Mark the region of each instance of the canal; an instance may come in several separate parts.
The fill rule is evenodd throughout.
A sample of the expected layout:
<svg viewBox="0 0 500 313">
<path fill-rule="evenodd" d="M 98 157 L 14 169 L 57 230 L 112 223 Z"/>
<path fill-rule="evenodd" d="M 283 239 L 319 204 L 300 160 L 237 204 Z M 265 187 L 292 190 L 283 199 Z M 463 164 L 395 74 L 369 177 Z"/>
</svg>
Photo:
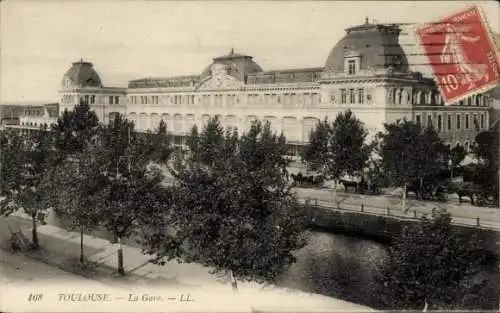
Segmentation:
<svg viewBox="0 0 500 313">
<path fill-rule="evenodd" d="M 333 297 L 375 308 L 384 309 L 396 309 L 388 307 L 386 303 L 382 303 L 380 295 L 381 287 L 377 282 L 376 276 L 381 273 L 381 269 L 387 259 L 388 247 L 380 243 L 356 237 L 320 232 L 308 232 L 308 244 L 296 253 L 297 261 L 281 278 L 278 284 L 283 286 Z M 499 291 L 500 280 L 497 261 L 490 260 L 484 267 L 480 273 L 474 277 L 473 282 L 476 287 L 471 288 L 471 296 L 464 302 L 478 309 L 498 309 Z"/>
</svg>

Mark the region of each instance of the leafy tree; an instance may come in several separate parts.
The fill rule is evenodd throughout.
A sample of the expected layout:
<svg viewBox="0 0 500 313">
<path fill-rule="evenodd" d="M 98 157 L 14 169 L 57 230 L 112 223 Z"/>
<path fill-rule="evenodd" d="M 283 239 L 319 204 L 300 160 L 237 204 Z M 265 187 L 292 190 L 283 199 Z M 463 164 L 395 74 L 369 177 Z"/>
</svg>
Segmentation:
<svg viewBox="0 0 500 313">
<path fill-rule="evenodd" d="M 300 248 L 304 244 L 301 235 L 303 221 L 294 196 L 287 186 L 284 173 L 287 162 L 283 156 L 286 149 L 285 138 L 271 132 L 269 122 L 264 125 L 256 121 L 249 131 L 239 138 L 237 132 L 225 132 L 217 119 L 210 119 L 197 139 L 189 139 L 191 153 L 187 156 L 185 162 L 176 167 L 177 184 L 172 188 L 171 213 L 157 221 L 158 227 L 148 227 L 160 233 L 150 235 L 145 249 L 159 258 L 176 256 L 185 261 L 195 261 L 215 268 L 216 272 L 225 271 L 230 273 L 233 288 L 237 289 L 236 278 L 261 281 L 274 279 L 289 265 L 295 261 L 292 251 Z M 166 224 L 171 225 L 172 231 L 167 236 L 165 231 Z"/>
<path fill-rule="evenodd" d="M 103 225 L 114 235 L 118 242 L 118 273 L 125 276 L 121 240 L 134 235 L 138 221 L 145 215 L 144 205 L 149 204 L 143 199 L 156 199 L 149 194 L 158 188 L 164 177 L 159 170 L 151 167 L 151 162 L 164 162 L 169 157 L 170 149 L 164 126 L 160 127 L 157 134 L 149 133 L 140 134 L 134 131 L 134 124 L 118 114 L 114 121 L 108 125 L 104 131 L 103 143 L 108 149 L 106 153 L 106 174 L 108 182 L 103 191 L 105 201 L 101 202 L 100 211 Z"/>
<path fill-rule="evenodd" d="M 196 158 L 200 164 L 210 166 L 214 165 L 220 155 L 222 150 L 224 146 L 224 129 L 221 124 L 217 116 L 216 116 L 207 123 L 204 128 L 203 132 L 203 136 L 199 136 L 197 141 L 193 139 L 192 143 L 197 143 L 197 147 L 193 145 L 192 146 L 188 146 L 191 151 L 193 151 L 192 158 Z M 192 129 L 192 134 L 195 135 L 196 133 L 196 128 Z"/>
<path fill-rule="evenodd" d="M 199 139 L 199 134 L 197 125 L 193 125 L 192 130 L 191 128 L 190 134 L 186 139 L 186 144 L 188 148 L 193 154 L 197 155 L 199 152 L 199 144 L 200 146 Z"/>
<path fill-rule="evenodd" d="M 476 155 L 486 161 L 486 165 L 487 169 L 485 173 L 487 177 L 483 177 L 483 181 L 490 186 L 495 186 L 495 189 L 498 190 L 499 181 L 497 176 L 499 167 L 498 160 L 499 135 L 497 131 L 491 130 L 489 131 L 485 131 L 478 134 L 475 139 L 476 143 L 474 147 L 474 151 Z"/>
<path fill-rule="evenodd" d="M 384 286 L 383 296 L 386 300 L 385 308 L 389 305 L 394 309 L 421 309 L 426 306 L 430 310 L 437 309 L 461 309 L 462 300 L 467 292 L 466 281 L 478 273 L 481 264 L 485 259 L 484 253 L 476 249 L 480 245 L 478 237 L 461 235 L 452 227 L 450 214 L 443 210 L 435 210 L 431 215 L 422 217 L 421 221 L 405 228 L 401 235 L 390 248 L 387 262 L 381 280 Z"/>
<path fill-rule="evenodd" d="M 79 153 L 85 149 L 89 141 L 95 136 L 98 129 L 99 122 L 96 113 L 90 109 L 90 107 L 87 102 L 82 101 L 81 103 L 75 106 L 73 110 L 69 110 L 65 109 L 51 128 L 55 138 L 54 143 L 55 147 L 60 154 L 60 158 L 63 159 L 75 153 Z"/>
<path fill-rule="evenodd" d="M 456 145 L 455 147 L 450 150 L 451 171 L 453 177 L 453 170 L 463 161 L 467 154 L 467 153 L 464 147 L 460 145 Z"/>
<path fill-rule="evenodd" d="M 97 116 L 87 103 L 82 102 L 70 110 L 65 110 L 51 127 L 54 138 L 54 146 L 58 156 L 55 168 L 51 175 L 52 188 L 49 189 L 52 193 L 50 199 L 52 205 L 58 213 L 70 221 L 70 229 L 80 228 L 81 245 L 80 262 L 84 265 L 84 232 L 92 230 L 99 225 L 99 213 L 95 205 L 103 182 L 99 180 L 100 163 L 102 160 L 101 147 L 98 140 L 99 128 Z"/>
<path fill-rule="evenodd" d="M 371 153 L 372 147 L 366 143 L 366 137 L 368 134 L 362 122 L 349 110 L 338 114 L 330 126 L 326 119 L 318 124 L 316 128 L 310 135 L 310 141 L 303 155 L 306 161 L 311 165 L 313 169 L 321 169 L 326 176 L 331 176 L 335 180 L 334 189 L 335 194 L 337 182 L 343 174 L 355 175 L 364 169 Z"/>
<path fill-rule="evenodd" d="M 37 222 L 43 222 L 45 217 L 48 206 L 48 189 L 49 184 L 48 173 L 50 171 L 53 160 L 52 138 L 50 133 L 46 128 L 42 127 L 37 131 L 33 132 L 23 138 L 13 134 L 9 139 L 3 141 L 3 152 L 6 166 L 12 166 L 4 177 L 6 186 L 5 189 L 5 199 L 2 200 L 0 209 L 2 214 L 8 215 L 21 209 L 32 218 L 32 249 L 40 249 L 37 230 Z M 13 173 L 17 177 L 12 177 Z M 16 161 L 12 160 L 17 157 Z"/>
<path fill-rule="evenodd" d="M 50 201 L 51 205 L 65 220 L 70 222 L 69 228 L 72 230 L 79 229 L 80 233 L 80 263 L 84 266 L 84 232 L 92 230 L 99 226 L 101 217 L 99 206 L 103 199 L 102 189 L 107 182 L 101 174 L 102 166 L 102 147 L 96 143 L 88 145 L 83 151 L 77 153 L 73 153 L 73 157 L 79 161 L 76 163 L 71 160 L 67 160 L 59 163 L 55 171 L 51 176 L 51 183 L 54 188 L 51 188 Z"/>
<path fill-rule="evenodd" d="M 301 151 L 301 159 L 309 163 L 306 165 L 311 169 L 315 171 L 321 171 L 325 175 L 329 174 L 328 167 L 330 154 L 329 147 L 329 140 L 332 133 L 332 129 L 330 124 L 326 118 L 317 124 L 316 129 L 312 131 L 309 135 L 309 144 L 304 147 Z"/>
<path fill-rule="evenodd" d="M 19 157 L 23 153 L 24 145 L 24 138 L 15 130 L 8 129 L 0 131 L 0 149 L 3 153 L 0 153 L 0 180 L 0 193 L 3 195 L 14 189 L 20 185 L 21 174 L 24 164 L 22 163 L 23 159 Z"/>
<path fill-rule="evenodd" d="M 385 133 L 380 134 L 381 138 L 380 151 L 382 159 L 381 163 L 386 174 L 394 185 L 399 186 L 404 186 L 405 191 L 402 196 L 406 197 L 406 189 L 407 185 L 416 180 L 423 181 L 424 177 L 437 173 L 443 164 L 444 148 L 442 141 L 434 129 L 430 127 L 423 129 L 417 124 L 413 122 L 405 120 L 400 120 L 391 124 L 385 124 Z"/>
<path fill-rule="evenodd" d="M 332 131 L 333 135 L 330 139 L 330 146 L 332 147 L 333 167 L 332 172 L 334 177 L 338 178 L 344 173 L 351 174 L 355 174 L 363 169 L 369 157 L 371 151 L 371 147 L 365 143 L 368 134 L 362 122 L 348 109 L 346 112 L 338 114 L 332 126 Z"/>
<path fill-rule="evenodd" d="M 498 134 L 493 131 L 484 131 L 476 135 L 475 139 L 474 152 L 478 157 L 485 159 L 489 163 L 494 163 L 497 151 L 498 141 Z"/>
</svg>

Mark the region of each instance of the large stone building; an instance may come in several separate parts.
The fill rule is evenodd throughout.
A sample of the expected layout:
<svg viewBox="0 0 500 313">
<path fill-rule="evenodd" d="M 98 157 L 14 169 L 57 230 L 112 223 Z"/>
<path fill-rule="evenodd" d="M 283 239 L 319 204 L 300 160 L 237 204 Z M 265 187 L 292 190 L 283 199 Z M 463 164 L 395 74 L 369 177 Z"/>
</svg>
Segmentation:
<svg viewBox="0 0 500 313">
<path fill-rule="evenodd" d="M 50 126 L 56 119 L 59 113 L 59 103 L 16 103 L 14 104 L 4 104 L 0 105 L 0 128 L 19 128 L 26 131 L 29 130 L 36 130 L 45 125 Z"/>
<path fill-rule="evenodd" d="M 145 78 L 130 81 L 127 88 L 105 88 L 92 64 L 84 61 L 75 62 L 62 79 L 60 111 L 72 107 L 82 99 L 90 104 L 101 120 L 106 122 L 117 113 L 121 113 L 134 122 L 137 129 L 143 131 L 156 128 L 162 119 L 167 123 L 169 132 L 174 136 L 176 144 L 181 144 L 193 125 L 201 126 L 212 116 L 219 116 L 224 126 L 246 131 L 254 119 L 268 120 L 275 131 L 283 131 L 290 145 L 290 155 L 296 154 L 297 147 L 308 141 L 309 133 L 318 121 L 327 117 L 332 121 L 338 113 L 349 108 L 362 120 L 372 135 L 383 129 L 383 123 L 389 123 L 404 118 L 426 125 L 432 124 L 449 145 L 459 144 L 469 147 L 477 133 L 489 127 L 489 101 L 485 95 L 473 96 L 452 106 L 445 106 L 432 79 L 425 78 L 419 73 L 411 72 L 407 57 L 399 43 L 401 29 L 396 25 L 371 24 L 367 20 L 364 24 L 346 29 L 346 34 L 332 49 L 323 67 L 286 70 L 263 70 L 251 56 L 234 52 L 215 58 L 199 75 L 158 78 Z"/>
</svg>

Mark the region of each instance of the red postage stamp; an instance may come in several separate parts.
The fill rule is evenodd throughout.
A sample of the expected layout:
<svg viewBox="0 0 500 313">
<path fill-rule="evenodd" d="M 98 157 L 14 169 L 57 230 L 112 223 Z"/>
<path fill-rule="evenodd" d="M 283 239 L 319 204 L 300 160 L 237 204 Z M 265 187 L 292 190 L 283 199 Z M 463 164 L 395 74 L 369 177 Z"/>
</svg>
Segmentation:
<svg viewBox="0 0 500 313">
<path fill-rule="evenodd" d="M 500 79 L 500 59 L 486 21 L 481 11 L 477 6 L 474 6 L 433 23 L 417 28 L 416 34 L 432 68 L 444 102 L 449 105 L 472 94 L 486 91 L 499 85 Z"/>
</svg>

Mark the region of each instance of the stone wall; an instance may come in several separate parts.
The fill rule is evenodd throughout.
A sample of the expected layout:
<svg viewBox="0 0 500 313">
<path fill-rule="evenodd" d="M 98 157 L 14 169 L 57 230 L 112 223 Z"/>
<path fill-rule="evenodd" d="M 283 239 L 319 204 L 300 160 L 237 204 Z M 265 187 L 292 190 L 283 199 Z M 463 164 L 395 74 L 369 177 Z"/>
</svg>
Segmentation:
<svg viewBox="0 0 500 313">
<path fill-rule="evenodd" d="M 409 225 L 420 222 L 417 220 L 405 220 L 395 217 L 389 215 L 383 216 L 358 212 L 348 212 L 312 205 L 307 206 L 303 206 L 304 212 L 308 216 L 309 226 L 313 229 L 331 233 L 339 233 L 361 237 L 387 244 L 399 235 L 405 225 Z M 480 248 L 493 257 L 498 258 L 498 251 L 500 251 L 500 232 L 492 230 L 461 226 L 453 225 L 460 235 L 469 238 L 472 236 L 477 235 L 484 245 Z"/>
</svg>

